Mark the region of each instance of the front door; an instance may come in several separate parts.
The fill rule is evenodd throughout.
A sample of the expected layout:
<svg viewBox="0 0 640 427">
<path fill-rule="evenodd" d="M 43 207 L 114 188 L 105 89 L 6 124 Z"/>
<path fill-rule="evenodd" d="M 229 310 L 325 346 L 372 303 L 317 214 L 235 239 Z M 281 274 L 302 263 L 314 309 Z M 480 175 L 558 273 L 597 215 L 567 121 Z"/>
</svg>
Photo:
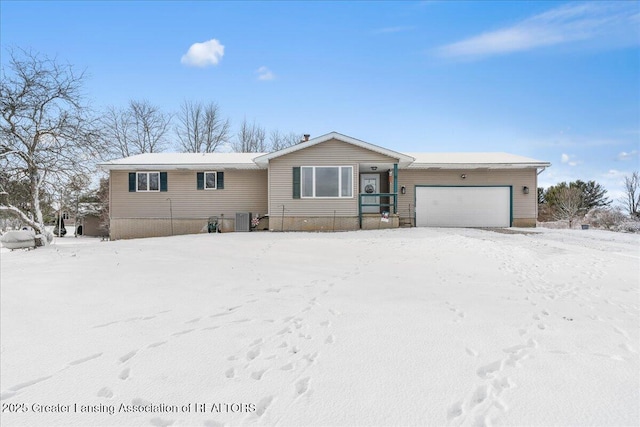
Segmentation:
<svg viewBox="0 0 640 427">
<path fill-rule="evenodd" d="M 380 180 L 380 174 L 361 174 L 360 185 L 360 192 L 363 194 L 375 194 L 380 192 L 379 188 Z M 372 196 L 366 197 L 362 196 L 362 204 L 377 204 L 381 202 L 379 196 Z M 362 213 L 380 213 L 380 207 L 378 206 L 362 206 Z"/>
</svg>

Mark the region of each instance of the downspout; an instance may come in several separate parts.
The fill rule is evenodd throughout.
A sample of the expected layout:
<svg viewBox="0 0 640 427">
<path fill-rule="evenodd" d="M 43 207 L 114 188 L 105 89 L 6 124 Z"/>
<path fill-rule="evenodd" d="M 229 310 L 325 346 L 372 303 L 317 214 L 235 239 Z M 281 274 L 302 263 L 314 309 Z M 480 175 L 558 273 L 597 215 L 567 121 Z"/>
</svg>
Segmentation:
<svg viewBox="0 0 640 427">
<path fill-rule="evenodd" d="M 538 182 L 538 175 L 544 171 L 547 168 L 542 166 L 540 170 L 536 172 L 535 183 L 535 219 L 537 223 L 539 213 L 538 196 L 538 186 L 537 188 Z"/>
<path fill-rule="evenodd" d="M 397 206 L 398 178 L 398 164 L 394 162 L 393 175 L 393 184 L 394 202 L 393 206 L 394 210 L 393 213 L 397 215 Z"/>
</svg>

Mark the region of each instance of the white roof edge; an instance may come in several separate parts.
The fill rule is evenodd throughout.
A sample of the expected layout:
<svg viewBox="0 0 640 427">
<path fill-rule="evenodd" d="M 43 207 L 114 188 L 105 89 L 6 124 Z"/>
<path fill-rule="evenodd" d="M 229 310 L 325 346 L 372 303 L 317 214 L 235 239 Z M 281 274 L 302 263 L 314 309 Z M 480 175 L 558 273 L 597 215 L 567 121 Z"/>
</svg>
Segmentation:
<svg viewBox="0 0 640 427">
<path fill-rule="evenodd" d="M 436 169 L 477 169 L 481 168 L 494 169 L 507 169 L 530 168 L 538 168 L 551 166 L 551 163 L 547 162 L 525 162 L 517 163 L 519 162 L 499 163 L 418 163 L 416 162 L 411 164 L 406 168 L 411 169 L 427 169 L 431 168 Z"/>
<path fill-rule="evenodd" d="M 104 170 L 198 170 L 200 171 L 212 169 L 233 169 L 256 170 L 266 169 L 254 163 L 249 164 L 245 163 L 217 163 L 195 164 L 122 164 L 105 162 L 97 165 Z"/>
<path fill-rule="evenodd" d="M 351 137 L 333 131 L 327 134 L 319 136 L 275 152 L 259 156 L 254 158 L 254 162 L 261 166 L 266 166 L 271 159 L 275 158 L 301 150 L 332 139 L 336 139 L 357 146 L 394 158 L 398 158 L 400 165 L 405 166 L 412 163 L 415 159 L 409 155 L 391 150 Z"/>
</svg>

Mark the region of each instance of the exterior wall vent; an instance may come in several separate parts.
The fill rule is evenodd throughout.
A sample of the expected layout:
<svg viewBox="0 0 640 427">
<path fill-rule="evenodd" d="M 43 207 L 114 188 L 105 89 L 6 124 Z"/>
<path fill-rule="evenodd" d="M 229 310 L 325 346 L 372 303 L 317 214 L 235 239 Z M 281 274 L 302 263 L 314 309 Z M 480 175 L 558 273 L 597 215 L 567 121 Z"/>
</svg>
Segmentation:
<svg viewBox="0 0 640 427">
<path fill-rule="evenodd" d="M 240 212 L 235 214 L 235 232 L 249 232 L 251 223 L 252 213 Z"/>
</svg>

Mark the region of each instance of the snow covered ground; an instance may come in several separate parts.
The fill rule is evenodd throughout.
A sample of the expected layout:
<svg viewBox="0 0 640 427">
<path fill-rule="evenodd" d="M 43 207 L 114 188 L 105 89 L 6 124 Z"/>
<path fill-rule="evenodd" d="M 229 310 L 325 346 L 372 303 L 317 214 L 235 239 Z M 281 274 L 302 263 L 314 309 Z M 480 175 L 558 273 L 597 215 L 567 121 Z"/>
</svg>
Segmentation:
<svg viewBox="0 0 640 427">
<path fill-rule="evenodd" d="M 529 234 L 467 229 L 399 229 L 340 233 L 234 233 L 104 242 L 87 238 L 61 238 L 48 248 L 1 253 L 1 425 L 22 426 L 171 426 L 274 425 L 640 425 L 639 369 L 640 236 L 593 230 L 518 230 Z"/>
</svg>

